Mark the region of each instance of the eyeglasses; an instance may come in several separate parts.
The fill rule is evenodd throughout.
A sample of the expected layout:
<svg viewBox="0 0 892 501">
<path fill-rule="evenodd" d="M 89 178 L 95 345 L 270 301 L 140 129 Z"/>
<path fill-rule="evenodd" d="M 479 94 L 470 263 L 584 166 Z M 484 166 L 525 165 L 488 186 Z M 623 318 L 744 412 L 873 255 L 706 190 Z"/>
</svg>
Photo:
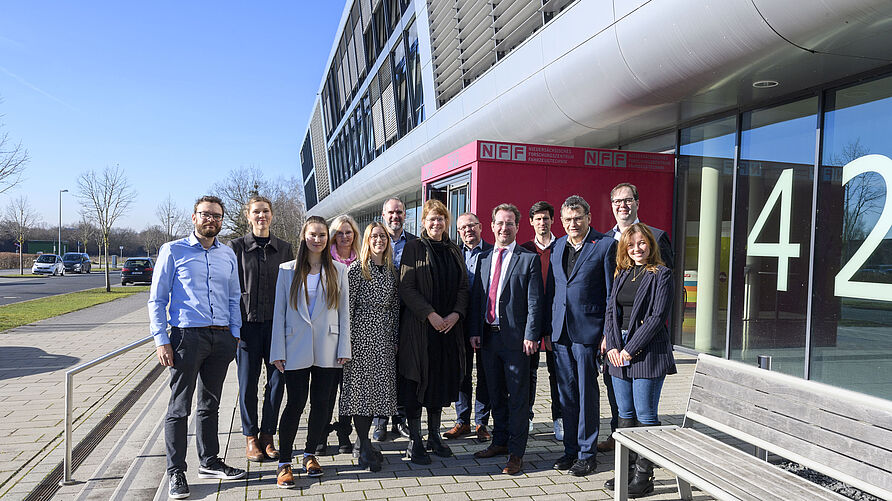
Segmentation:
<svg viewBox="0 0 892 501">
<path fill-rule="evenodd" d="M 510 228 L 516 226 L 516 223 L 512 221 L 497 221 L 493 223 L 493 224 L 498 227 L 508 227 Z"/>
<path fill-rule="evenodd" d="M 612 204 L 615 206 L 629 205 L 629 206 L 633 204 L 636 200 L 635 198 L 625 198 L 621 199 L 615 199 L 611 200 Z"/>
<path fill-rule="evenodd" d="M 441 216 L 430 216 L 425 219 L 426 222 L 431 223 L 438 222 L 442 223 L 446 221 L 445 217 Z"/>
<path fill-rule="evenodd" d="M 562 221 L 565 223 L 570 224 L 568 223 L 582 224 L 585 220 L 586 216 L 577 216 L 575 217 L 562 217 Z"/>
<path fill-rule="evenodd" d="M 223 219 L 223 214 L 207 212 L 200 211 L 195 213 L 203 220 L 207 221 L 211 220 L 219 222 Z"/>
<path fill-rule="evenodd" d="M 464 225 L 457 228 L 458 230 L 463 232 L 467 230 L 472 229 L 480 225 L 480 223 L 470 223 L 465 225 Z"/>
</svg>

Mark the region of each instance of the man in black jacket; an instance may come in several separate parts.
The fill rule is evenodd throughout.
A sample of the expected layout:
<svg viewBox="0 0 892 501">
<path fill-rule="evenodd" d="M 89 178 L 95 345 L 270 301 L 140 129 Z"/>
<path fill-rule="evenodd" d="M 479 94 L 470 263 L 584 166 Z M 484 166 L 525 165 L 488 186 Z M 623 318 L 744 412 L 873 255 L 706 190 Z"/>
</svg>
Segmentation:
<svg viewBox="0 0 892 501">
<path fill-rule="evenodd" d="M 262 461 L 266 459 L 279 459 L 273 440 L 276 431 L 280 406 L 283 400 L 284 380 L 281 374 L 270 362 L 269 357 L 273 310 L 278 269 L 280 264 L 294 259 L 292 245 L 269 233 L 273 214 L 270 200 L 256 194 L 246 204 L 245 215 L 252 227 L 252 232 L 229 243 L 237 258 L 241 293 L 242 332 L 237 355 L 240 412 L 243 433 L 246 437 L 246 456 L 249 461 Z M 257 391 L 261 368 L 265 366 L 267 376 L 262 407 L 262 420 L 258 426 L 257 406 L 258 402 Z"/>
</svg>

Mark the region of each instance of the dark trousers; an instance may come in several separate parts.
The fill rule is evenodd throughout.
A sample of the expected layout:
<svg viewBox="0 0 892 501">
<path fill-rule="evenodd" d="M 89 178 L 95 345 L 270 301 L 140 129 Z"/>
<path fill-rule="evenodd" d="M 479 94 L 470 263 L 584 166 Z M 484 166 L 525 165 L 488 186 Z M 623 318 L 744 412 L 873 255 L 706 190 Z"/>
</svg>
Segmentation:
<svg viewBox="0 0 892 501">
<path fill-rule="evenodd" d="M 538 378 L 538 371 L 540 360 L 540 353 L 544 351 L 549 378 L 551 405 L 551 419 L 554 421 L 562 417 L 556 371 L 553 351 L 543 349 L 533 354 L 530 358 L 530 395 L 529 399 L 530 407 L 530 412 L 529 419 L 533 421 L 534 415 L 532 408 L 535 402 L 535 398 Z"/>
<path fill-rule="evenodd" d="M 611 419 L 610 424 L 612 432 L 616 430 L 618 426 L 619 413 L 613 385 L 612 378 L 605 370 L 603 379 L 607 393 L 611 414 Z"/>
<path fill-rule="evenodd" d="M 576 456 L 580 459 L 588 459 L 596 454 L 596 445 L 599 428 L 599 390 L 595 357 L 598 345 L 572 343 L 565 334 L 558 343 L 553 343 L 558 379 L 558 385 L 563 417 L 565 454 Z"/>
<path fill-rule="evenodd" d="M 492 407 L 493 421 L 493 445 L 507 446 L 511 455 L 522 457 L 525 452 L 528 436 L 528 424 L 527 417 L 530 413 L 529 394 L 529 375 L 530 357 L 524 354 L 520 348 L 515 347 L 507 348 L 496 338 L 499 334 L 492 334 L 483 342 L 482 355 Z"/>
<path fill-rule="evenodd" d="M 241 329 L 241 338 L 237 355 L 240 412 L 243 436 L 257 436 L 259 432 L 274 435 L 276 431 L 279 412 L 284 393 L 284 380 L 282 374 L 270 363 L 269 356 L 272 321 L 266 322 L 245 322 Z M 262 405 L 262 421 L 258 424 L 257 409 L 258 405 L 257 390 L 262 367 L 266 372 L 266 380 Z"/>
<path fill-rule="evenodd" d="M 169 368 L 171 393 L 164 425 L 167 457 L 167 470 L 169 474 L 186 471 L 186 452 L 188 423 L 193 397 L 197 388 L 198 392 L 196 428 L 195 432 L 198 455 L 202 466 L 206 466 L 219 454 L 218 429 L 218 410 L 225 377 L 230 363 L 236 355 L 237 341 L 228 330 L 213 330 L 209 328 L 181 328 L 171 327 L 170 339 L 174 354 L 174 366 Z"/>
<path fill-rule="evenodd" d="M 468 346 L 465 353 L 466 365 L 464 377 L 459 389 L 459 399 L 455 403 L 457 418 L 456 422 L 462 424 L 470 424 L 471 404 L 473 381 L 473 376 L 472 372 L 475 358 L 476 360 L 477 372 L 475 408 L 475 425 L 488 425 L 491 406 L 482 357 L 480 351 Z"/>
<path fill-rule="evenodd" d="M 279 463 L 291 462 L 294 440 L 299 426 L 299 422 L 309 396 L 311 407 L 308 420 L 308 427 L 305 454 L 315 454 L 316 447 L 325 437 L 327 427 L 331 419 L 332 412 L 329 403 L 340 379 L 341 368 L 325 368 L 313 366 L 308 368 L 284 371 L 284 379 L 288 397 L 279 424 Z"/>
</svg>

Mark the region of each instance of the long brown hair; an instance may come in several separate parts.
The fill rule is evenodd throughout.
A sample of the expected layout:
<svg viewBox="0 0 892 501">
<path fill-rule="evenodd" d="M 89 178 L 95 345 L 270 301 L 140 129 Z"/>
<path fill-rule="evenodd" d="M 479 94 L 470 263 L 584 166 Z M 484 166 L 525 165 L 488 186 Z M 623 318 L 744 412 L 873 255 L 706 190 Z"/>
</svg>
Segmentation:
<svg viewBox="0 0 892 501">
<path fill-rule="evenodd" d="M 387 227 L 382 222 L 373 221 L 365 229 L 360 250 L 359 257 L 363 278 L 367 280 L 371 280 L 371 274 L 369 264 L 372 255 L 371 248 L 371 237 L 372 233 L 375 228 L 381 228 L 385 234 L 387 242 L 387 246 L 384 252 L 383 261 L 387 270 L 395 274 L 393 259 L 393 251 Z"/>
<path fill-rule="evenodd" d="M 329 229 L 325 219 L 318 216 L 309 216 L 301 229 L 300 236 L 300 242 L 295 264 L 295 273 L 292 280 L 289 300 L 295 311 L 298 307 L 299 291 L 303 288 L 306 300 L 309 305 L 309 294 L 307 288 L 307 277 L 310 271 L 309 252 L 306 242 L 306 232 L 310 224 L 320 224 L 325 228 L 324 233 L 326 237 L 326 245 L 321 253 L 322 267 L 325 273 L 325 283 L 319 282 L 326 294 L 326 305 L 329 310 L 337 307 L 340 295 L 337 270 L 334 264 L 333 259 L 328 249 L 328 235 Z"/>
<path fill-rule="evenodd" d="M 660 250 L 653 233 L 647 225 L 639 222 L 631 225 L 622 232 L 617 248 L 615 277 L 619 275 L 621 271 L 631 269 L 635 264 L 627 251 L 633 236 L 639 232 L 647 242 L 649 252 L 646 260 L 645 269 L 650 272 L 656 273 L 658 266 L 665 265 L 660 255 Z"/>
</svg>

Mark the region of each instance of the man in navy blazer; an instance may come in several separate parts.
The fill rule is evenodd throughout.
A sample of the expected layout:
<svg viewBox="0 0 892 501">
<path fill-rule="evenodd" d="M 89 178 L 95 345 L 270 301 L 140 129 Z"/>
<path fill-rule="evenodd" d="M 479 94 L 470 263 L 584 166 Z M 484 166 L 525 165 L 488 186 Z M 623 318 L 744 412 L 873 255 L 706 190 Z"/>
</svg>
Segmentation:
<svg viewBox="0 0 892 501">
<path fill-rule="evenodd" d="M 535 352 L 542 330 L 544 295 L 539 254 L 526 250 L 515 242 L 521 212 L 512 204 L 501 204 L 493 210 L 492 230 L 495 236 L 495 247 L 479 255 L 475 273 L 469 317 L 470 339 L 472 347 L 481 349 L 494 421 L 491 446 L 474 454 L 478 459 L 508 454 L 509 459 L 502 473 L 514 475 L 522 471 L 524 455 L 528 437 L 529 393 L 529 356 Z"/>
<path fill-rule="evenodd" d="M 561 208 L 561 219 L 567 235 L 558 239 L 552 252 L 547 292 L 551 305 L 551 333 L 557 371 L 564 426 L 564 455 L 554 463 L 554 469 L 567 470 L 577 476 L 584 476 L 596 471 L 596 446 L 599 427 L 599 389 L 597 379 L 596 355 L 601 345 L 607 301 L 611 288 L 615 266 L 616 242 L 612 237 L 600 233 L 591 228 L 590 205 L 578 195 L 567 197 Z"/>
</svg>

